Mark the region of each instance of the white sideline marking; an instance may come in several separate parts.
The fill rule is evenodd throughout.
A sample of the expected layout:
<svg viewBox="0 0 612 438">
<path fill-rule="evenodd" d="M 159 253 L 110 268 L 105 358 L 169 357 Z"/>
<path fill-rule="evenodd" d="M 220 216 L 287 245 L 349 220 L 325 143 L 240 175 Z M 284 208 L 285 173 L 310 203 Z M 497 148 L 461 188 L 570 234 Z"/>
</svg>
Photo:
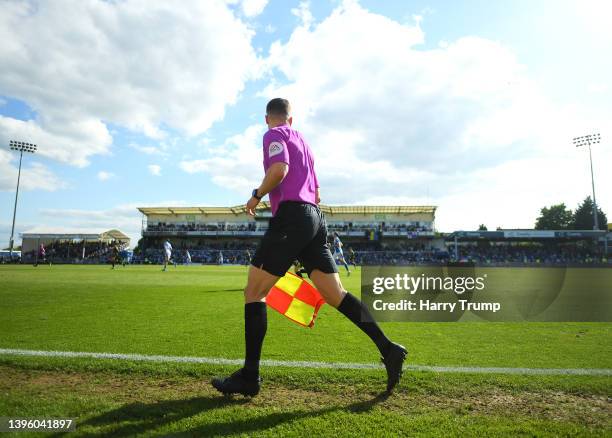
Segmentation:
<svg viewBox="0 0 612 438">
<path fill-rule="evenodd" d="M 142 361 L 176 363 L 197 363 L 221 365 L 243 365 L 243 359 L 208 358 L 204 357 L 173 356 L 109 353 L 85 352 L 45 351 L 16 349 L 0 349 L 0 355 L 10 355 L 50 357 L 86 358 Z M 527 368 L 495 367 L 462 367 L 442 366 L 408 365 L 403 368 L 408 370 L 444 373 L 509 374 L 542 375 L 589 375 L 612 376 L 612 369 L 564 368 Z M 284 367 L 338 369 L 381 369 L 383 365 L 368 363 L 346 363 L 303 361 L 262 360 L 261 365 L 275 367 Z"/>
</svg>

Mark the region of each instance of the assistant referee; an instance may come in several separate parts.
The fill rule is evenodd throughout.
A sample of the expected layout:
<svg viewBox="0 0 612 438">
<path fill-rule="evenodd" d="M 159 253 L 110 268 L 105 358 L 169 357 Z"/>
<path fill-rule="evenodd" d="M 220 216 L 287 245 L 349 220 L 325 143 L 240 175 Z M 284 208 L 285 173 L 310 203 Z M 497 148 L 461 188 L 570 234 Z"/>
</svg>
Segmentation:
<svg viewBox="0 0 612 438">
<path fill-rule="evenodd" d="M 255 396 L 259 392 L 261 384 L 259 369 L 261 350 L 267 327 L 267 318 L 265 298 L 271 288 L 287 271 L 296 259 L 300 261 L 312 281 L 327 303 L 336 308 L 371 338 L 380 351 L 387 373 L 387 392 L 391 392 L 401 378 L 402 366 L 408 351 L 402 346 L 392 342 L 386 337 L 367 309 L 360 300 L 344 290 L 327 242 L 327 229 L 325 219 L 318 206 L 320 199 L 320 190 L 314 167 L 314 158 L 311 150 L 302 135 L 291 127 L 292 123 L 290 104 L 286 99 L 276 98 L 267 103 L 265 120 L 269 129 L 263 137 L 263 147 L 265 176 L 260 186 L 253 191 L 246 205 L 248 214 L 255 216 L 255 208 L 264 196 L 269 194 L 272 213 L 268 229 L 262 239 L 252 260 L 245 289 L 245 306 L 244 311 L 246 352 L 244 366 L 229 377 L 212 379 L 212 385 L 223 394 L 239 393 L 248 396 Z"/>
</svg>

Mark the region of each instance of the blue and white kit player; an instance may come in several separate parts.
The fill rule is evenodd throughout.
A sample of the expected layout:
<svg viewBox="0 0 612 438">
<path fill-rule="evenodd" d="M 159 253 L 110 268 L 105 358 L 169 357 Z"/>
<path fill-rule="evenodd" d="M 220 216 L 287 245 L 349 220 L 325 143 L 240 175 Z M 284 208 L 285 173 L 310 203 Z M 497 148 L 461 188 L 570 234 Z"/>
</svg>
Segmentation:
<svg viewBox="0 0 612 438">
<path fill-rule="evenodd" d="M 168 239 L 166 240 L 163 245 L 164 249 L 164 264 L 163 271 L 166 271 L 167 267 L 167 264 L 170 262 L 171 258 L 172 250 L 172 246 Z"/>
<path fill-rule="evenodd" d="M 334 232 L 333 248 L 334 252 L 334 258 L 337 264 L 339 262 L 343 264 L 346 269 L 348 275 L 350 276 L 350 272 L 348 264 L 345 259 L 342 249 L 343 245 L 341 241 L 337 232 Z"/>
</svg>

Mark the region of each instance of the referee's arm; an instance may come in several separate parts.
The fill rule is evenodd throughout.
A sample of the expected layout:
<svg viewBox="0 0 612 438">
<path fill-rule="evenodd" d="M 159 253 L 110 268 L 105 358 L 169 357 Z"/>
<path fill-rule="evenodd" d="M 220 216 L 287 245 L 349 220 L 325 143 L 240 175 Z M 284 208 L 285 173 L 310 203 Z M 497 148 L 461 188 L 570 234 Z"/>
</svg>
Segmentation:
<svg viewBox="0 0 612 438">
<path fill-rule="evenodd" d="M 262 182 L 257 190 L 257 195 L 261 198 L 265 196 L 281 183 L 287 174 L 289 169 L 287 163 L 281 162 L 277 162 L 272 164 L 271 164 L 266 173 Z M 251 197 L 246 204 L 247 212 L 250 216 L 255 216 L 255 208 L 260 201 L 260 200 L 254 197 Z"/>
</svg>

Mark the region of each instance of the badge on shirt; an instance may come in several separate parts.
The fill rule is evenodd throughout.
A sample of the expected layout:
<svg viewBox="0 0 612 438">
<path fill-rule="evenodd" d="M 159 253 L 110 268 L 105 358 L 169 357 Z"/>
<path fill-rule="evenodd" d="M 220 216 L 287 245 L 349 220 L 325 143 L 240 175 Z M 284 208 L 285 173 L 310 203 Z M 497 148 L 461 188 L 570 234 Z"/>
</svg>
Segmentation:
<svg viewBox="0 0 612 438">
<path fill-rule="evenodd" d="M 274 141 L 269 144 L 268 156 L 270 158 L 283 152 L 283 144 L 279 142 Z"/>
</svg>

